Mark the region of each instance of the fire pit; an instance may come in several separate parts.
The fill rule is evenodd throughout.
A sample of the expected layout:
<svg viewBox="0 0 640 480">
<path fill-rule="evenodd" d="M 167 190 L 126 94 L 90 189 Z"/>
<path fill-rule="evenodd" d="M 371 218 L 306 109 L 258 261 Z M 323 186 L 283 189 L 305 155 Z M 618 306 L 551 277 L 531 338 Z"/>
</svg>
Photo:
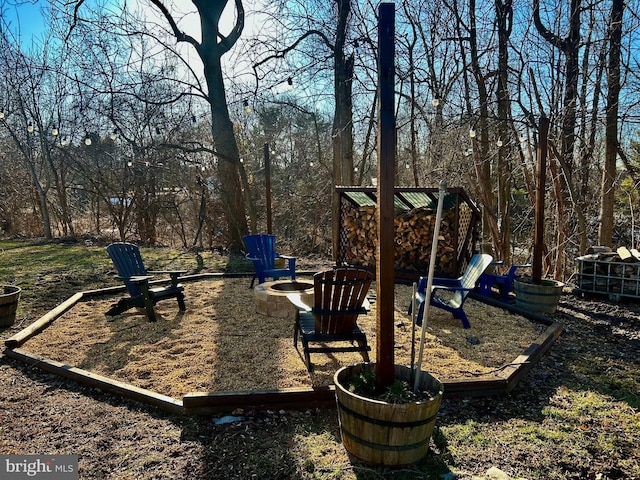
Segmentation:
<svg viewBox="0 0 640 480">
<path fill-rule="evenodd" d="M 291 318 L 295 315 L 296 309 L 287 299 L 287 295 L 293 293 L 301 293 L 302 299 L 305 303 L 312 305 L 314 292 L 312 281 L 289 281 L 283 280 L 281 281 L 266 282 L 256 286 L 254 290 L 254 299 L 256 312 L 264 315 L 285 318 Z"/>
</svg>

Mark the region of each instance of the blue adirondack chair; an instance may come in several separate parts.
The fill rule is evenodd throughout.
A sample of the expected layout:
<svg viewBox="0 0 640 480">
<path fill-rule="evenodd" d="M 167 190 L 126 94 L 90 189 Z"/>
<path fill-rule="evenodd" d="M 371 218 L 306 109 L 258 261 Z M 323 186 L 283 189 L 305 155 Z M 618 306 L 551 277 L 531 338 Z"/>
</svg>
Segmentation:
<svg viewBox="0 0 640 480">
<path fill-rule="evenodd" d="M 432 282 L 432 286 L 430 298 L 430 304 L 435 307 L 445 310 L 453 314 L 454 317 L 461 320 L 464 328 L 470 328 L 470 324 L 466 315 L 463 309 L 464 303 L 470 291 L 474 290 L 481 276 L 493 260 L 492 256 L 487 254 L 475 254 L 471 258 L 467 267 L 463 275 L 456 279 L 434 278 Z M 420 277 L 416 291 L 416 323 L 421 326 L 424 313 L 424 303 L 427 297 L 425 290 L 427 285 L 428 277 Z"/>
<path fill-rule="evenodd" d="M 296 258 L 294 257 L 281 255 L 276 252 L 276 240 L 274 235 L 268 234 L 256 234 L 243 236 L 243 240 L 248 252 L 245 257 L 252 261 L 255 269 L 255 274 L 249 287 L 252 288 L 257 277 L 259 284 L 264 283 L 266 278 L 270 278 L 277 279 L 283 277 L 290 277 L 294 281 L 296 277 L 295 268 Z M 275 263 L 276 259 L 282 259 L 286 261 L 287 268 L 276 268 Z"/>
<path fill-rule="evenodd" d="M 305 305 L 300 294 L 293 293 L 286 296 L 297 308 L 294 329 L 294 345 L 296 349 L 299 335 L 303 345 L 305 363 L 309 371 L 314 370 L 309 353 L 354 352 L 360 352 L 365 362 L 369 362 L 368 347 L 365 333 L 361 331 L 356 322 L 358 315 L 366 313 L 368 304 L 366 297 L 373 279 L 373 274 L 367 270 L 350 267 L 337 267 L 335 268 L 314 274 L 314 296 L 313 305 Z M 351 342 L 351 346 L 331 346 L 335 342 L 341 343 L 346 341 Z M 312 342 L 322 346 L 310 346 Z"/>
<path fill-rule="evenodd" d="M 184 287 L 178 283 L 178 277 L 187 270 L 159 271 L 147 271 L 145 267 L 138 247 L 134 244 L 123 242 L 111 243 L 107 248 L 107 252 L 119 273 L 118 278 L 124 281 L 130 296 L 121 299 L 105 313 L 109 316 L 114 316 L 135 307 L 144 308 L 149 321 L 156 321 L 154 306 L 157 302 L 165 299 L 176 298 L 181 312 L 186 309 L 184 301 Z M 151 287 L 150 282 L 153 274 L 170 275 L 170 285 Z"/>
<path fill-rule="evenodd" d="M 517 269 L 531 267 L 530 263 L 525 265 L 513 265 L 509 268 L 508 272 L 504 275 L 486 272 L 481 275 L 479 283 L 479 292 L 483 295 L 489 297 L 492 295 L 492 287 L 496 286 L 501 293 L 502 301 L 507 302 L 511 301 L 510 293 L 513 291 L 513 281 L 521 277 L 517 273 Z M 491 266 L 502 265 L 502 261 L 498 262 L 493 262 Z"/>
</svg>

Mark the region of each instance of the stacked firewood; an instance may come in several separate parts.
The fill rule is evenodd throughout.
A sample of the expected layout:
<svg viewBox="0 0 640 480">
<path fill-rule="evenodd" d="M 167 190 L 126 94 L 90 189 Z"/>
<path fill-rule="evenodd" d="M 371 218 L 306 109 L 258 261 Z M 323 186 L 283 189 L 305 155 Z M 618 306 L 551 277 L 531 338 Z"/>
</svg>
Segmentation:
<svg viewBox="0 0 640 480">
<path fill-rule="evenodd" d="M 395 268 L 400 269 L 409 269 L 424 272 L 428 271 L 432 241 L 436 217 L 436 210 L 424 207 L 420 207 L 407 211 L 400 212 L 394 219 L 395 233 Z M 368 266 L 375 266 L 375 252 L 377 239 L 376 206 L 364 206 L 351 209 L 344 214 L 344 230 L 346 237 L 346 245 L 344 251 L 344 259 L 347 263 Z M 450 210 L 443 211 L 438 240 L 436 270 L 439 274 L 453 274 L 455 255 L 454 241 L 455 237 L 454 212 Z"/>
</svg>

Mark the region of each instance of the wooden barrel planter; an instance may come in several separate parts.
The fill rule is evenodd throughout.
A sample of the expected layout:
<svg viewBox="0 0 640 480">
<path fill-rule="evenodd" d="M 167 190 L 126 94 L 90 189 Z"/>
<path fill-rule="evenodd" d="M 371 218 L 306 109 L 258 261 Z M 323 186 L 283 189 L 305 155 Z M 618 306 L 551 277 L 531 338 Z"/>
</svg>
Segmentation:
<svg viewBox="0 0 640 480">
<path fill-rule="evenodd" d="M 368 463 L 389 466 L 401 466 L 415 463 L 425 456 L 429 448 L 429 441 L 433 431 L 443 394 L 443 384 L 430 374 L 423 373 L 421 377 L 420 389 L 430 391 L 434 394 L 431 400 L 419 402 L 396 404 L 364 397 L 349 391 L 346 386 L 350 378 L 365 371 L 373 371 L 376 363 L 366 363 L 341 368 L 335 375 L 334 379 L 340 426 L 343 443 L 348 452 Z M 395 378 L 410 382 L 410 370 L 407 366 L 395 365 Z"/>
<path fill-rule="evenodd" d="M 21 290 L 18 286 L 8 286 L 6 285 L 1 287 L 0 296 L 0 327 L 8 327 L 13 325 L 15 321 L 17 308 Z"/>
<path fill-rule="evenodd" d="M 516 306 L 523 309 L 543 313 L 554 313 L 557 307 L 564 285 L 563 283 L 553 280 L 542 280 L 540 284 L 517 281 L 514 281 L 514 290 L 516 297 Z"/>
</svg>

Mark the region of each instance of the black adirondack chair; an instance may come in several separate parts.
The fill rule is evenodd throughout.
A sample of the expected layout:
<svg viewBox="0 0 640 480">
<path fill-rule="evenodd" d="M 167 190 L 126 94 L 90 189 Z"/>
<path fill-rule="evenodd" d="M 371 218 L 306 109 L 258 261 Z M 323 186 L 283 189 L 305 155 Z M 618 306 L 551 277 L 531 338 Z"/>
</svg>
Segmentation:
<svg viewBox="0 0 640 480">
<path fill-rule="evenodd" d="M 124 281 L 130 296 L 121 299 L 105 313 L 109 316 L 114 316 L 135 307 L 144 308 L 149 321 L 156 321 L 154 305 L 159 301 L 176 297 L 180 311 L 186 310 L 184 299 L 184 287 L 177 282 L 180 275 L 187 271 L 147 271 L 144 266 L 142 258 L 138 247 L 132 243 L 119 242 L 110 244 L 106 249 L 119 274 L 117 278 Z M 154 274 L 169 275 L 170 279 L 166 280 L 171 284 L 162 286 L 153 287 L 149 284 Z"/>
<path fill-rule="evenodd" d="M 310 306 L 302 302 L 300 294 L 291 294 L 286 297 L 298 308 L 294 328 L 294 345 L 297 349 L 298 336 L 300 336 L 303 346 L 305 362 L 309 371 L 313 370 L 310 353 L 351 352 L 360 352 L 365 362 L 369 361 L 368 351 L 370 351 L 365 334 L 361 331 L 356 322 L 358 315 L 366 313 L 366 296 L 373 279 L 372 273 L 366 270 L 348 267 L 339 267 L 334 269 L 321 272 L 314 275 L 314 305 Z M 330 346 L 329 343 L 350 341 L 352 346 Z M 311 347 L 310 343 L 322 343 L 323 346 Z"/>
</svg>

